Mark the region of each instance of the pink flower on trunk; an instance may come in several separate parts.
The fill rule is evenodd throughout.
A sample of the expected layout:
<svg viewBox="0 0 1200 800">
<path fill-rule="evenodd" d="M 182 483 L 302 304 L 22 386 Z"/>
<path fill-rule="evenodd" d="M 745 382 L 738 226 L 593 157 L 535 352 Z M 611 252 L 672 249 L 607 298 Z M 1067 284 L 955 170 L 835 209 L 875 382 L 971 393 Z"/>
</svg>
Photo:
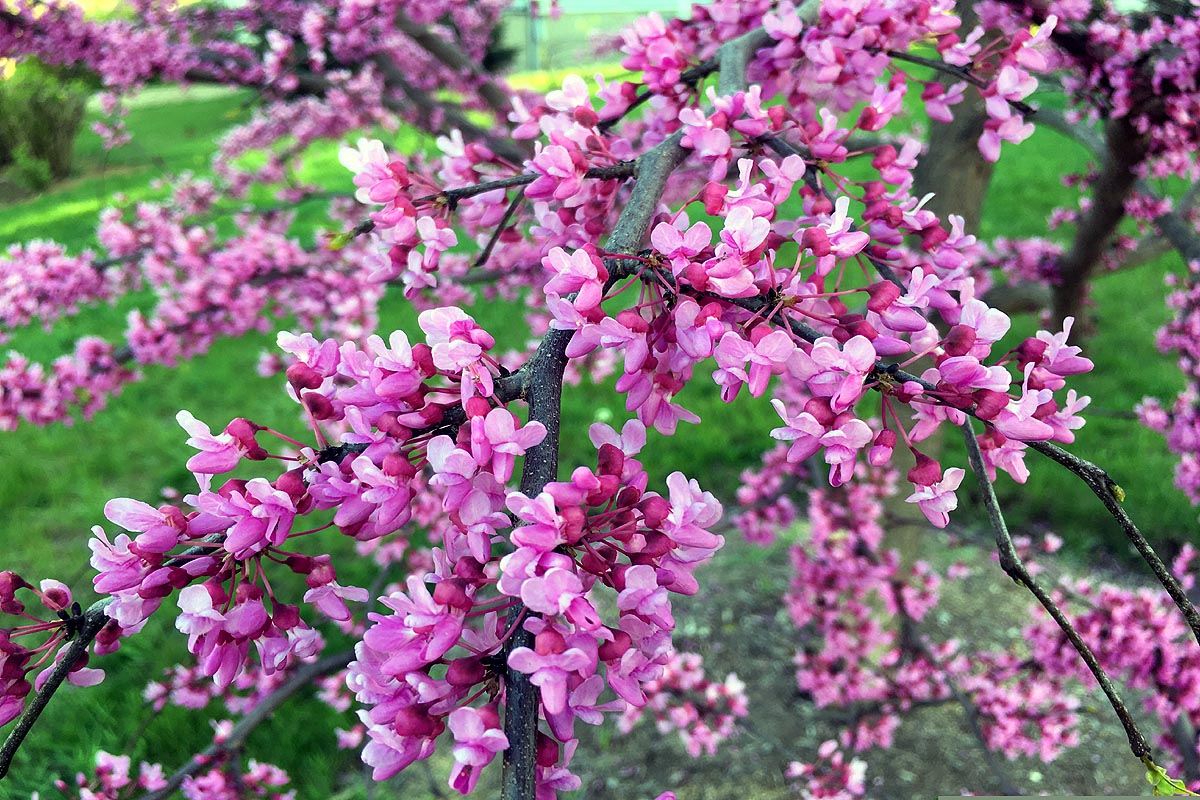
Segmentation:
<svg viewBox="0 0 1200 800">
<path fill-rule="evenodd" d="M 544 440 L 546 430 L 542 423 L 533 421 L 518 429 L 519 419 L 505 408 L 494 408 L 483 419 L 475 418 L 471 426 L 471 443 L 472 455 L 477 463 L 485 464 L 490 460 L 493 474 L 499 482 L 504 483 L 511 478 L 516 457 L 525 455 L 527 449 Z"/>
</svg>

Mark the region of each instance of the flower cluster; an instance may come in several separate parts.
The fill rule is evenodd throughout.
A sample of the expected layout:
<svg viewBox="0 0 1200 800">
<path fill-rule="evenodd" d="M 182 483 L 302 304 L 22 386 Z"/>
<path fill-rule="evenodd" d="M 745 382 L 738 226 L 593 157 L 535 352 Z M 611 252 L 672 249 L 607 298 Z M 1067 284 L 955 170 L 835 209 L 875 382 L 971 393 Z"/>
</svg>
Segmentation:
<svg viewBox="0 0 1200 800">
<path fill-rule="evenodd" d="M 842 746 L 858 750 L 891 746 L 903 712 L 916 704 L 950 701 L 956 688 L 974 704 L 986 745 L 1012 757 L 1027 755 L 1049 761 L 1078 740 L 1075 731 L 1077 699 L 1065 691 L 1065 675 L 1051 664 L 1028 663 L 1015 655 L 998 652 L 963 653 L 956 642 L 930 642 L 920 635 L 917 626 L 939 602 L 941 578 L 923 561 L 904 569 L 898 551 L 884 549 L 883 502 L 896 494 L 896 473 L 885 469 L 861 466 L 855 481 L 836 489 L 811 489 L 808 498 L 809 535 L 790 549 L 794 576 L 784 601 L 802 637 L 795 659 L 797 686 L 817 707 L 854 707 L 859 721 L 841 734 Z M 744 497 L 747 507 L 738 524 L 753 533 L 761 511 L 776 495 L 758 492 Z M 746 475 L 748 487 L 758 484 L 755 475 Z M 951 570 L 950 577 L 963 577 L 962 570 Z"/>
<path fill-rule="evenodd" d="M 32 689 L 40 689 L 52 669 L 65 654 L 67 643 L 77 634 L 83 623 L 83 611 L 78 602 L 74 602 L 69 588 L 57 580 L 42 580 L 37 588 L 12 571 L 2 571 L 0 575 L 0 614 L 18 618 L 24 623 L 10 628 L 0 628 L 0 726 L 16 718 L 23 709 L 24 699 Z M 87 667 L 87 657 L 73 664 L 66 678 L 76 686 L 90 686 L 99 683 L 104 677 L 104 671 Z M 27 592 L 35 597 L 44 609 L 55 616 L 48 621 L 28 611 L 25 602 L 18 597 L 18 592 Z M 113 626 L 107 626 L 97 645 L 97 652 L 106 651 L 114 636 Z M 33 646 L 26 646 L 27 637 L 40 637 L 41 641 Z M 31 685 L 28 674 L 40 669 Z"/>
<path fill-rule="evenodd" d="M 626 733 L 649 712 L 653 713 L 657 729 L 664 734 L 676 729 L 690 756 L 715 755 L 719 744 L 736 732 L 736 719 L 747 715 L 748 711 L 744 685 L 733 672 L 722 682 L 711 682 L 705 675 L 702 656 L 695 653 L 675 653 L 664 667 L 662 676 L 644 686 L 647 699 L 645 706 L 629 706 L 618 721 L 618 729 Z"/>
<path fill-rule="evenodd" d="M 1175 472 L 1176 486 L 1186 494 L 1194 505 L 1200 504 L 1200 407 L 1197 400 L 1200 395 L 1200 353 L 1198 349 L 1197 326 L 1200 322 L 1200 263 L 1191 262 L 1181 287 L 1178 278 L 1169 275 L 1168 281 L 1178 287 L 1168 297 L 1167 303 L 1174 313 L 1173 319 L 1157 333 L 1157 345 L 1162 352 L 1176 354 L 1178 364 L 1186 379 L 1186 385 L 1168 410 L 1156 398 L 1146 398 L 1137 409 L 1141 423 L 1165 436 L 1170 449 L 1180 457 Z"/>
<path fill-rule="evenodd" d="M 508 745 L 496 712 L 504 666 L 527 674 L 540 691 L 540 711 L 548 729 L 539 748 L 538 784 L 563 789 L 579 783 L 565 770 L 575 747 L 574 721 L 599 724 L 603 713 L 647 704 L 647 689 L 671 658 L 670 631 L 674 628 L 669 592 L 692 594 L 699 588 L 691 572 L 723 543 L 708 530 L 720 519 L 720 504 L 677 472 L 667 479 L 668 497 L 646 491 L 647 475 L 634 457 L 645 443 L 645 428 L 633 421 L 620 434 L 598 423 L 591 431 L 598 453 L 598 469 L 576 468 L 568 482 L 552 482 L 536 497 L 498 489 L 491 453 L 475 447 L 475 437 L 436 437 L 428 444 L 432 479 L 458 529 L 434 551 L 434 570 L 381 599 L 392 614 L 373 613 L 348 679 L 359 700 L 370 707 L 359 713 L 370 739 L 363 756 L 381 780 L 434 753 L 436 738 L 449 726 L 456 763 L 450 784 L 465 794 L 473 789 L 483 766 Z M 496 528 L 509 524 L 504 508 L 518 521 L 509 538 L 514 548 L 506 554 L 492 553 Z M 613 593 L 615 618 L 606 619 L 595 602 L 603 586 Z M 530 646 L 506 645 L 518 627 L 530 633 Z M 616 697 L 601 701 L 607 686 Z"/>
<path fill-rule="evenodd" d="M 185 800 L 224 800 L 237 797 L 253 797 L 265 800 L 294 800 L 295 790 L 284 791 L 291 780 L 285 771 L 276 766 L 250 759 L 244 772 L 234 764 L 215 764 L 203 771 L 184 777 L 179 788 Z M 65 781 L 56 781 L 56 787 L 68 800 L 130 800 L 150 792 L 160 791 L 170 787 L 161 765 L 142 761 L 136 776 L 130 774 L 132 762 L 130 757 L 100 751 L 96 754 L 93 774 L 77 773 L 73 786 Z M 35 792 L 31 800 L 50 800 Z"/>
</svg>

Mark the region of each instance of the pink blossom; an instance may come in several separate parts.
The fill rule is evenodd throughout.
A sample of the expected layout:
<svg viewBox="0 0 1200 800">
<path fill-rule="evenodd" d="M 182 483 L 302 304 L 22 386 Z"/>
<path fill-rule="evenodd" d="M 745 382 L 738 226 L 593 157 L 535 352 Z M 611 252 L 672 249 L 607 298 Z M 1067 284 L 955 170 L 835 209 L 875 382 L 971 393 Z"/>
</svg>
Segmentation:
<svg viewBox="0 0 1200 800">
<path fill-rule="evenodd" d="M 448 724 L 455 741 L 453 752 L 455 763 L 450 776 L 450 786 L 464 795 L 473 792 L 482 768 L 491 762 L 497 753 L 508 748 L 509 742 L 500 727 L 499 716 L 493 706 L 487 706 L 481 709 L 461 707 L 451 712 L 448 718 Z"/>
<path fill-rule="evenodd" d="M 906 502 L 917 504 L 931 524 L 939 528 L 945 528 L 949 521 L 949 512 L 958 507 L 957 498 L 955 492 L 960 485 L 966 472 L 960 468 L 954 467 L 945 470 L 944 477 L 928 485 L 919 486 L 917 491 L 906 498 Z"/>
</svg>

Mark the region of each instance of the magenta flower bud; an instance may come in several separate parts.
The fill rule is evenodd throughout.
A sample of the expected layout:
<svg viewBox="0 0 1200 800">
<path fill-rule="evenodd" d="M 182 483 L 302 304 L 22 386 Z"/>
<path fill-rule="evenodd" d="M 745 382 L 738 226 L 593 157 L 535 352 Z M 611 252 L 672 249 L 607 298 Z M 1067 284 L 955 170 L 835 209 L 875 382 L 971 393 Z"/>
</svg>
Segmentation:
<svg viewBox="0 0 1200 800">
<path fill-rule="evenodd" d="M 583 107 L 578 107 L 574 109 L 573 116 L 576 122 L 585 128 L 590 128 L 595 126 L 598 122 L 599 118 L 595 111 L 589 108 Z"/>
<path fill-rule="evenodd" d="M 887 185 L 882 181 L 868 181 L 862 188 L 862 200 L 865 202 L 870 202 L 878 199 L 884 196 L 887 192 Z"/>
<path fill-rule="evenodd" d="M 589 551 L 584 553 L 580 559 L 580 566 L 583 571 L 595 575 L 602 575 L 608 572 L 610 563 L 592 552 Z"/>
<path fill-rule="evenodd" d="M 430 377 L 438 373 L 438 371 L 433 361 L 432 349 L 427 343 L 417 343 L 412 346 L 412 354 L 413 362 L 420 371 L 426 377 Z"/>
<path fill-rule="evenodd" d="M 814 397 L 807 401 L 804 407 L 804 411 L 812 416 L 819 423 L 827 428 L 832 426 L 837 416 L 837 414 L 832 410 L 829 399 L 825 397 Z"/>
<path fill-rule="evenodd" d="M 15 598 L 15 592 L 22 588 L 30 588 L 29 584 L 13 571 L 2 571 L 0 575 L 0 612 L 11 614 L 19 614 L 25 610 L 24 604 Z"/>
<path fill-rule="evenodd" d="M 711 215 L 717 215 L 723 208 L 725 199 L 730 188 L 722 183 L 710 182 L 701 191 L 700 198 L 704 205 L 706 212 Z"/>
<path fill-rule="evenodd" d="M 620 491 L 620 481 L 619 474 L 608 474 L 599 476 L 599 481 L 600 485 L 588 493 L 585 499 L 586 504 L 592 507 L 603 506 Z"/>
<path fill-rule="evenodd" d="M 481 707 L 477 711 L 479 718 L 488 729 L 499 729 L 501 725 L 498 709 L 495 703 L 491 703 Z"/>
<path fill-rule="evenodd" d="M 619 323 L 628 329 L 636 333 L 646 333 L 649 329 L 649 325 L 643 317 L 636 311 L 632 309 L 626 309 L 617 314 L 616 319 Z"/>
<path fill-rule="evenodd" d="M 946 353 L 951 356 L 962 356 L 968 354 L 975 343 L 977 337 L 975 329 L 966 325 L 959 324 L 952 327 L 944 341 L 943 346 Z"/>
<path fill-rule="evenodd" d="M 188 519 L 179 507 L 169 504 L 165 504 L 158 507 L 157 511 L 164 516 L 166 524 L 181 531 L 186 530 L 188 523 Z"/>
<path fill-rule="evenodd" d="M 302 397 L 303 404 L 309 409 L 315 419 L 329 419 L 333 417 L 335 413 L 332 403 L 328 398 L 321 394 L 313 391 L 308 391 Z"/>
<path fill-rule="evenodd" d="M 660 496 L 654 495 L 641 501 L 637 506 L 644 516 L 647 527 L 654 528 L 659 528 L 672 510 L 669 501 Z"/>
<path fill-rule="evenodd" d="M 303 477 L 303 468 L 297 468 L 283 473 L 274 482 L 275 488 L 288 494 L 294 503 L 298 503 L 307 493 L 308 489 Z"/>
<path fill-rule="evenodd" d="M 638 555 L 654 559 L 656 559 L 669 553 L 673 547 L 673 543 L 667 535 L 657 531 L 648 531 L 643 534 L 645 543 Z"/>
<path fill-rule="evenodd" d="M 632 645 L 632 639 L 630 635 L 622 630 L 609 628 L 614 637 L 613 641 L 607 641 L 601 644 L 598 649 L 598 655 L 601 660 L 610 663 L 619 660 Z"/>
<path fill-rule="evenodd" d="M 875 149 L 876 153 L 871 163 L 873 168 L 879 170 L 892 164 L 897 159 L 897 150 L 891 145 L 884 145 Z"/>
<path fill-rule="evenodd" d="M 546 628 L 536 635 L 535 640 L 535 652 L 539 655 L 545 656 L 558 654 L 566 651 L 567 647 L 564 637 L 558 632 L 551 628 Z"/>
<path fill-rule="evenodd" d="M 96 644 L 100 652 L 103 652 L 117 643 L 121 637 L 121 629 L 116 620 L 111 620 L 103 626 L 96 637 Z"/>
<path fill-rule="evenodd" d="M 855 336 L 862 336 L 870 340 L 878 337 L 878 332 L 861 314 L 848 312 L 837 315 L 839 326 L 832 332 L 835 339 L 843 344 Z"/>
<path fill-rule="evenodd" d="M 382 432 L 402 442 L 406 441 L 412 436 L 412 430 L 397 421 L 397 413 L 393 411 L 383 413 L 375 426 Z"/>
<path fill-rule="evenodd" d="M 71 602 L 71 597 L 69 592 L 62 588 L 58 587 L 51 587 L 43 592 L 44 600 L 44 604 L 52 610 L 58 610 L 67 608 Z"/>
<path fill-rule="evenodd" d="M 987 389 L 981 389 L 974 392 L 972 396 L 976 402 L 975 413 L 978 418 L 985 420 L 992 420 L 1009 405 L 1010 397 L 1006 393 Z"/>
<path fill-rule="evenodd" d="M 486 670 L 478 658 L 469 657 L 452 660 L 449 664 L 445 676 L 446 682 L 455 687 L 472 686 L 484 680 L 486 676 Z"/>
<path fill-rule="evenodd" d="M 396 733 L 402 736 L 409 736 L 423 738 L 434 738 L 441 733 L 445 726 L 440 720 L 432 716 L 423 707 L 410 707 L 400 709 L 396 714 L 394 720 L 394 726 Z"/>
<path fill-rule="evenodd" d="M 490 404 L 487 399 L 479 396 L 474 396 L 468 400 L 464 408 L 468 418 L 486 417 L 492 409 Z"/>
<path fill-rule="evenodd" d="M 552 738 L 538 731 L 536 742 L 536 764 L 544 769 L 548 769 L 553 767 L 558 763 L 559 757 L 559 743 Z"/>
<path fill-rule="evenodd" d="M 942 480 L 943 474 L 939 463 L 926 455 L 918 452 L 916 456 L 916 465 L 908 472 L 907 479 L 915 485 L 924 486 L 931 486 Z"/>
<path fill-rule="evenodd" d="M 239 583 L 235 591 L 235 603 L 238 604 L 248 602 L 261 600 L 264 595 L 262 588 L 255 584 L 248 582 Z"/>
<path fill-rule="evenodd" d="M 407 480 L 412 478 L 416 473 L 416 469 L 404 454 L 392 453 L 385 456 L 382 467 L 383 474 L 393 477 L 397 477 Z"/>
<path fill-rule="evenodd" d="M 623 470 L 625 458 L 624 453 L 617 447 L 610 443 L 603 443 L 598 451 L 598 473 L 603 476 L 608 475 L 619 476 Z"/>
<path fill-rule="evenodd" d="M 296 554 L 288 556 L 284 563 L 296 574 L 302 574 L 306 575 L 312 571 L 314 559 L 312 557 L 300 554 Z"/>
<path fill-rule="evenodd" d="M 1046 341 L 1032 337 L 1027 339 L 1020 345 L 1014 351 L 1018 358 L 1022 367 L 1026 364 L 1031 363 L 1040 364 L 1044 358 L 1048 345 Z"/>
<path fill-rule="evenodd" d="M 469 556 L 464 556 L 455 563 L 454 570 L 454 575 L 468 582 L 478 582 L 484 579 L 486 575 L 481 564 L 476 560 Z"/>
<path fill-rule="evenodd" d="M 922 242 L 921 246 L 925 250 L 930 252 L 949 238 L 949 233 L 939 225 L 934 225 L 920 232 Z"/>
<path fill-rule="evenodd" d="M 569 506 L 561 511 L 560 515 L 563 519 L 564 523 L 561 529 L 569 545 L 574 545 L 581 539 L 586 531 L 586 525 L 587 515 L 585 511 L 577 506 Z"/>
<path fill-rule="evenodd" d="M 465 589 L 466 582 L 459 578 L 448 578 L 437 583 L 432 594 L 433 600 L 438 604 L 462 610 L 469 610 L 473 604 Z"/>
<path fill-rule="evenodd" d="M 882 280 L 867 287 L 866 290 L 870 298 L 865 307 L 876 313 L 881 313 L 890 308 L 893 302 L 900 297 L 902 293 L 900 288 L 890 281 Z"/>
<path fill-rule="evenodd" d="M 285 374 L 289 383 L 296 389 L 297 393 L 302 389 L 318 389 L 322 384 L 324 379 L 316 370 L 304 363 L 296 363 L 287 368 Z"/>
<path fill-rule="evenodd" d="M 809 250 L 813 256 L 820 257 L 828 255 L 831 251 L 828 236 L 825 230 L 816 227 L 805 229 L 801 237 L 800 242 L 801 248 Z"/>
<path fill-rule="evenodd" d="M 897 439 L 897 435 L 893 430 L 885 428 L 876 435 L 873 445 L 868 454 L 868 462 L 874 466 L 883 466 L 891 460 Z"/>
<path fill-rule="evenodd" d="M 332 566 L 328 556 L 319 556 L 311 559 L 311 564 L 309 573 L 306 582 L 310 588 L 314 588 L 326 585 L 336 580 L 336 572 Z"/>
<path fill-rule="evenodd" d="M 246 491 L 246 481 L 242 479 L 229 479 L 217 490 L 217 494 L 224 498 L 228 499 L 234 495 L 245 495 Z"/>
<path fill-rule="evenodd" d="M 285 631 L 290 630 L 300 624 L 301 620 L 299 607 L 292 604 L 276 603 L 273 608 L 272 618 L 276 627 Z"/>
</svg>

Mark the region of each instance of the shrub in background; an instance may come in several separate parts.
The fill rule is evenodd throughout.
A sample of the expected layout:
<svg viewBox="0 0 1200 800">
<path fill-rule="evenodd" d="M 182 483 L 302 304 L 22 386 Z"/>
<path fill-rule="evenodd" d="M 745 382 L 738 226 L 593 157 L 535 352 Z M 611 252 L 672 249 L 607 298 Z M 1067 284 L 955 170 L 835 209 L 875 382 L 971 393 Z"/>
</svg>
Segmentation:
<svg viewBox="0 0 1200 800">
<path fill-rule="evenodd" d="M 92 90 L 87 83 L 62 70 L 51 67 L 35 59 L 29 59 L 19 64 L 10 77 L 0 83 L 0 164 L 14 163 L 16 181 L 27 188 L 37 191 L 45 188 L 52 182 L 66 177 L 71 169 L 75 138 L 82 123 L 85 104 Z"/>
</svg>

